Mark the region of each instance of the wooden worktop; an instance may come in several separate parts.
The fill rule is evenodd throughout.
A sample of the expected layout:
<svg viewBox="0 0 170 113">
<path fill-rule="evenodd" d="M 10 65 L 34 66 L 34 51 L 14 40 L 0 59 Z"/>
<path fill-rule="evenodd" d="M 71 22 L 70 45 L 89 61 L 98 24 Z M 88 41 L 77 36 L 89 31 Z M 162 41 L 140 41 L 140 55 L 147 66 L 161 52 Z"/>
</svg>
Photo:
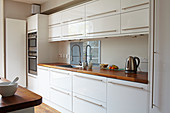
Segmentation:
<svg viewBox="0 0 170 113">
<path fill-rule="evenodd" d="M 111 70 L 107 70 L 101 69 L 98 67 L 93 67 L 93 69 L 91 70 L 83 70 L 80 68 L 70 68 L 60 67 L 56 65 L 67 65 L 69 64 L 57 63 L 45 63 L 43 64 L 39 64 L 37 65 L 42 66 L 52 68 L 60 69 L 70 71 L 82 73 L 95 75 L 107 77 L 112 78 L 124 80 L 136 82 L 141 83 L 148 84 L 148 73 L 146 72 L 138 72 L 135 74 L 131 74 L 133 73 L 126 74 L 125 71 L 121 70 L 123 71 L 118 70 L 120 71 L 113 70 L 115 71 Z"/>
<path fill-rule="evenodd" d="M 19 86 L 14 96 L 6 97 L 0 97 L 0 113 L 4 113 L 13 111 L 18 110 L 24 109 L 27 108 L 36 106 L 42 103 L 42 97 L 24 88 L 20 86 Z M 6 80 L 2 78 L 1 77 L 1 82 L 4 81 L 8 81 Z"/>
</svg>

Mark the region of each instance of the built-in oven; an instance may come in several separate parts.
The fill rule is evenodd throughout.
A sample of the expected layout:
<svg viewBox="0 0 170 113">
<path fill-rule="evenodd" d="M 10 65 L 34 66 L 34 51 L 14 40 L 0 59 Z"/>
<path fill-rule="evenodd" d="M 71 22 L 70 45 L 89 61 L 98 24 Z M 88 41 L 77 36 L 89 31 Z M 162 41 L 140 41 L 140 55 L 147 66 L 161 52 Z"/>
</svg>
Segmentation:
<svg viewBox="0 0 170 113">
<path fill-rule="evenodd" d="M 35 32 L 33 33 L 29 33 L 28 36 L 28 47 L 37 47 L 37 33 Z"/>
<path fill-rule="evenodd" d="M 37 56 L 28 56 L 28 72 L 31 74 L 37 75 Z"/>
</svg>

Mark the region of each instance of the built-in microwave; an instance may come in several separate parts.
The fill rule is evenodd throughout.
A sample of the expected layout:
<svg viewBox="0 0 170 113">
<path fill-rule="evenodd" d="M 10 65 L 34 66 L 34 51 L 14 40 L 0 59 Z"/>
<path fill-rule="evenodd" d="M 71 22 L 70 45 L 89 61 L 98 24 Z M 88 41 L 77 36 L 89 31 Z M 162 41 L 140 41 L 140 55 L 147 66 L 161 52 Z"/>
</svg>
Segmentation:
<svg viewBox="0 0 170 113">
<path fill-rule="evenodd" d="M 37 47 L 37 39 L 35 38 L 28 38 L 28 47 Z"/>
</svg>

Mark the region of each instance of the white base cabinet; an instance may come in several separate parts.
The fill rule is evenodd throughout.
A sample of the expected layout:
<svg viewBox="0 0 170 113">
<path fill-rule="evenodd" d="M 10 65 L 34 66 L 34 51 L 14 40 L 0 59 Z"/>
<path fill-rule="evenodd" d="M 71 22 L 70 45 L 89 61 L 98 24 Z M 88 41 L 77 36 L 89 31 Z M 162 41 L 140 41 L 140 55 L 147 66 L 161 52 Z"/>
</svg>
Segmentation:
<svg viewBox="0 0 170 113">
<path fill-rule="evenodd" d="M 59 69 L 55 69 L 46 67 L 38 66 L 38 73 L 37 82 L 33 79 L 33 83 L 30 89 L 35 90 L 37 90 L 32 86 L 39 84 L 37 88 L 37 89 L 39 93 L 45 100 L 44 102 L 55 109 L 63 113 L 148 113 L 149 101 L 148 85 L 146 84 L 132 82 L 121 80 L 104 77 L 74 72 L 67 71 Z"/>
<path fill-rule="evenodd" d="M 107 92 L 107 113 L 148 113 L 148 96 L 147 85 L 138 83 L 134 83 L 125 81 L 112 79 L 108 79 L 107 87 L 108 85 Z"/>
</svg>

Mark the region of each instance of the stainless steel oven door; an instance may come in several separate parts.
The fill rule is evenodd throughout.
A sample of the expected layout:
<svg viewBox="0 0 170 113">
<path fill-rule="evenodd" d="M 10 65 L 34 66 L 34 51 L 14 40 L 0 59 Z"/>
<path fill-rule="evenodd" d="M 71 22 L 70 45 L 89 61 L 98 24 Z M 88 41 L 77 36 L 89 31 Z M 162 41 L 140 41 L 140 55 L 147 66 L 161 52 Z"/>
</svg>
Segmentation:
<svg viewBox="0 0 170 113">
<path fill-rule="evenodd" d="M 37 57 L 35 56 L 29 56 L 28 67 L 28 72 L 31 74 L 37 75 Z"/>
</svg>

